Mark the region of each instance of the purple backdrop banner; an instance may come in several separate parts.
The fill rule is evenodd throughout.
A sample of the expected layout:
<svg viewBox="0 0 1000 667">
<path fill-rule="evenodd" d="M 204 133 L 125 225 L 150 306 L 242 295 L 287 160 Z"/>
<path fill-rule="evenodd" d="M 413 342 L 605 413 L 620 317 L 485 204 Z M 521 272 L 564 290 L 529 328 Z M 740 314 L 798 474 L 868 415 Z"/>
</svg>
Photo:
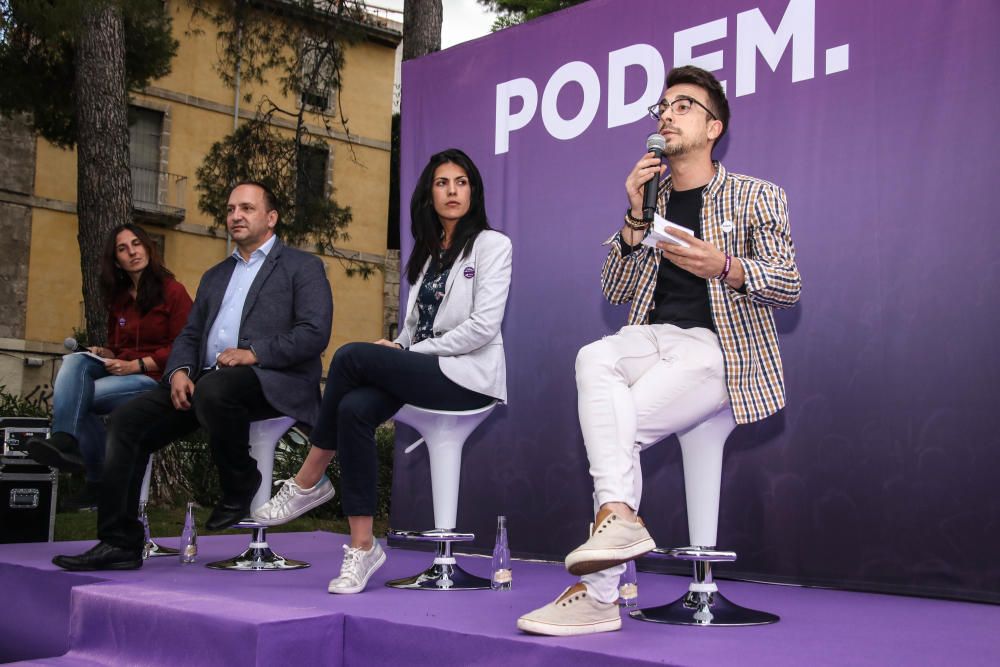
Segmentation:
<svg viewBox="0 0 1000 667">
<path fill-rule="evenodd" d="M 581 346 L 624 325 L 627 310 L 604 302 L 598 276 L 606 250 L 600 243 L 621 224 L 625 178 L 655 127 L 643 109 L 660 98 L 664 73 L 672 66 L 693 63 L 714 71 L 727 87 L 733 114 L 729 134 L 715 153 L 730 170 L 774 181 L 786 190 L 804 288 L 799 308 L 777 313 L 789 397 L 787 409 L 764 422 L 739 428 L 726 446 L 719 545 L 739 552 L 739 561 L 722 571 L 768 579 L 1000 601 L 1000 493 L 1000 406 L 994 389 L 1000 370 L 995 342 L 1000 284 L 997 221 L 991 206 L 1000 142 L 993 124 L 1000 101 L 1000 4 L 993 0 L 912 3 L 908 0 L 705 0 L 694 4 L 659 0 L 597 0 L 403 65 L 402 126 L 403 257 L 409 250 L 408 196 L 429 154 L 453 145 L 467 151 L 483 172 L 490 221 L 514 242 L 514 275 L 505 323 L 510 398 L 469 441 L 464 456 L 459 527 L 478 532 L 477 547 L 491 547 L 495 515 L 507 514 L 515 553 L 559 558 L 586 537 L 592 490 L 576 412 L 574 357 Z M 673 437 L 645 452 L 643 514 L 661 547 L 688 543 L 679 452 Z M 392 524 L 400 529 L 432 526 L 426 452 L 397 456 Z"/>
</svg>

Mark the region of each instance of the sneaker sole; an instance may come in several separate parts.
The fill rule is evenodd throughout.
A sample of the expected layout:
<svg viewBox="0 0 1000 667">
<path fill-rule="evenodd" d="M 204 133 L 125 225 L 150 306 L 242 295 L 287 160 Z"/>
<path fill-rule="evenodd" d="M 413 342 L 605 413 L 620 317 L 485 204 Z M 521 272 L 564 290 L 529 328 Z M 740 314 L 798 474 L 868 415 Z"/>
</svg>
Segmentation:
<svg viewBox="0 0 1000 667">
<path fill-rule="evenodd" d="M 648 538 L 629 546 L 613 549 L 575 550 L 566 557 L 565 564 L 567 571 L 576 576 L 588 575 L 619 565 L 635 559 L 657 548 L 652 538 Z"/>
<path fill-rule="evenodd" d="M 257 522 L 267 527 L 282 525 L 298 518 L 304 514 L 332 499 L 335 495 L 335 488 L 331 485 L 329 493 L 318 497 L 304 507 L 292 514 L 286 517 L 278 519 L 274 519 L 260 518 L 256 516 L 251 517 Z"/>
<path fill-rule="evenodd" d="M 622 625 L 621 618 L 612 619 L 583 625 L 565 625 L 553 624 L 531 620 L 521 617 L 517 622 L 518 629 L 524 632 L 538 635 L 553 636 L 573 636 L 616 631 L 620 630 Z"/>
<path fill-rule="evenodd" d="M 31 459 L 35 462 L 67 472 L 81 472 L 85 470 L 83 465 L 75 461 L 64 458 L 60 452 L 51 446 L 46 444 L 28 443 L 26 449 Z"/>
<path fill-rule="evenodd" d="M 354 594 L 362 592 L 365 588 L 372 575 L 383 565 L 386 559 L 386 555 L 383 550 L 378 561 L 369 571 L 367 575 L 358 586 L 347 588 L 336 588 L 331 585 L 328 586 L 328 592 L 332 594 Z"/>
</svg>

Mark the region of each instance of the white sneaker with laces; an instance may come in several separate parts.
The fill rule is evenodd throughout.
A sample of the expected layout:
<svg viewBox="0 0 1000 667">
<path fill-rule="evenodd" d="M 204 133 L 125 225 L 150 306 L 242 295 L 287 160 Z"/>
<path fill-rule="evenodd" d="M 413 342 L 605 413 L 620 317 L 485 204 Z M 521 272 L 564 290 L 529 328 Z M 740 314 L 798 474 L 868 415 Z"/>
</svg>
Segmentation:
<svg viewBox="0 0 1000 667">
<path fill-rule="evenodd" d="M 586 542 L 568 554 L 565 560 L 566 569 L 573 575 L 580 576 L 597 572 L 634 559 L 656 548 L 655 543 L 640 518 L 636 516 L 636 522 L 628 521 L 610 510 L 601 510 L 591 528 L 591 536 Z"/>
<path fill-rule="evenodd" d="M 328 592 L 336 594 L 354 594 L 363 591 L 372 575 L 385 563 L 386 556 L 379 543 L 375 541 L 371 549 L 366 551 L 360 548 L 355 548 L 343 544 L 344 554 L 340 575 L 329 583 Z"/>
<path fill-rule="evenodd" d="M 518 618 L 517 627 L 524 632 L 552 636 L 570 636 L 615 631 L 621 629 L 621 619 L 618 605 L 614 603 L 603 603 L 591 597 L 583 584 L 578 584 L 566 589 L 555 601 Z"/>
<path fill-rule="evenodd" d="M 326 502 L 334 497 L 335 491 L 331 481 L 325 475 L 313 487 L 305 489 L 296 484 L 293 477 L 274 483 L 281 487 L 272 498 L 252 513 L 252 518 L 264 526 L 271 526 L 280 525 L 291 521 L 312 509 Z"/>
</svg>

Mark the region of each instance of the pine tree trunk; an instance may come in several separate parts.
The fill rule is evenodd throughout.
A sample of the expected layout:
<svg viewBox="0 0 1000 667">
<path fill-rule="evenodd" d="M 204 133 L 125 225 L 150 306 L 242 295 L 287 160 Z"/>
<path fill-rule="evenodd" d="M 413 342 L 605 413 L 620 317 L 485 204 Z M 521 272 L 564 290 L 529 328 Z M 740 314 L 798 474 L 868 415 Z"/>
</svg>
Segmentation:
<svg viewBox="0 0 1000 667">
<path fill-rule="evenodd" d="M 441 30 L 443 17 L 442 0 L 407 0 L 404 4 L 403 39 L 403 60 L 412 59 L 441 50 Z"/>
<path fill-rule="evenodd" d="M 120 8 L 114 2 L 93 2 L 86 5 L 77 57 L 75 87 L 78 134 L 77 154 L 78 164 L 78 239 L 80 248 L 83 291 L 88 338 L 91 344 L 105 344 L 107 335 L 107 311 L 99 287 L 101 254 L 105 241 L 113 228 L 131 220 L 131 178 L 129 166 L 128 104 L 126 87 L 124 27 Z"/>
</svg>

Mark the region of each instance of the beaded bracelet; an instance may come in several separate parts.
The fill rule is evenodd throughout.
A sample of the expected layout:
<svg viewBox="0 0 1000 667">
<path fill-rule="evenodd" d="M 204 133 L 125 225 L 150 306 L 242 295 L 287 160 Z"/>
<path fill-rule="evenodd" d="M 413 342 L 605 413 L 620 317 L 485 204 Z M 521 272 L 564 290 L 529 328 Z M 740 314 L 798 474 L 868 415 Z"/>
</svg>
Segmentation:
<svg viewBox="0 0 1000 667">
<path fill-rule="evenodd" d="M 724 282 L 730 271 L 732 258 L 730 254 L 726 252 L 725 257 L 725 263 L 722 272 L 715 278 Z"/>
<path fill-rule="evenodd" d="M 627 208 L 625 214 L 625 224 L 630 228 L 637 231 L 645 230 L 649 226 L 649 222 L 635 218 L 631 214 L 631 209 Z"/>
</svg>

